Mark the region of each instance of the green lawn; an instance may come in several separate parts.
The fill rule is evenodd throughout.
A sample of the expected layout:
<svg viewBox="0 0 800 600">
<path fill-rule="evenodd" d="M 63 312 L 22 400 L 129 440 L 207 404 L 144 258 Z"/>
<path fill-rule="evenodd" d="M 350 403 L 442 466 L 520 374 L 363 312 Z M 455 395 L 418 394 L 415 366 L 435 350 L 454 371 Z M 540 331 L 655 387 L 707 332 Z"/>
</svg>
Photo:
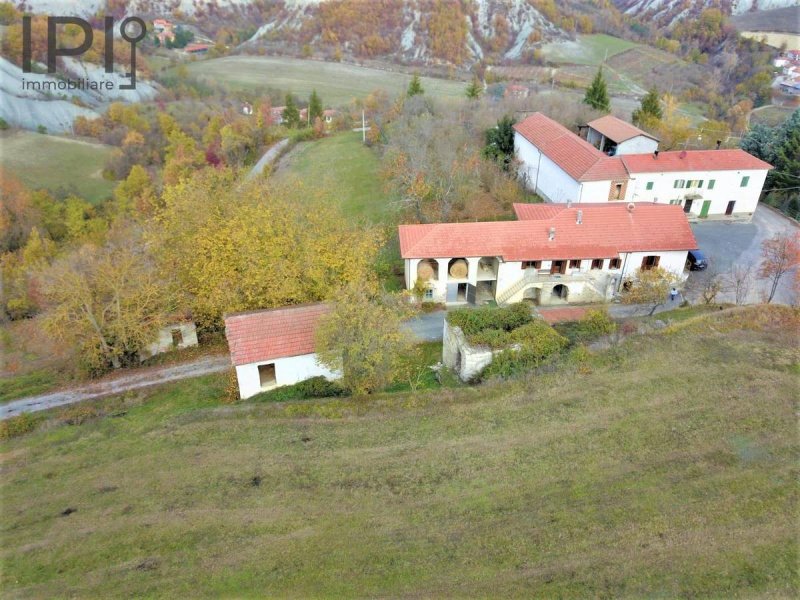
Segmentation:
<svg viewBox="0 0 800 600">
<path fill-rule="evenodd" d="M 205 377 L 105 402 L 106 417 L 90 418 L 100 404 L 69 409 L 31 433 L 3 442 L 1 548 L 4 597 L 253 597 L 787 598 L 798 596 L 797 431 L 797 314 L 785 307 L 729 311 L 648 336 L 631 338 L 623 345 L 529 378 L 481 386 L 379 396 L 368 400 L 344 399 L 281 403 L 220 404 L 226 377 Z"/>
<path fill-rule="evenodd" d="M 214 83 L 226 85 L 235 89 L 273 88 L 292 92 L 302 97 L 307 97 L 313 89 L 317 90 L 326 105 L 335 106 L 347 103 L 354 98 L 363 98 L 376 89 L 381 88 L 394 95 L 406 89 L 412 77 L 408 74 L 347 64 L 280 57 L 231 56 L 194 62 L 187 66 L 190 74 Z M 427 77 L 421 77 L 426 94 L 436 97 L 463 97 L 467 83 Z"/>
<path fill-rule="evenodd" d="M 62 188 L 76 193 L 90 202 L 99 202 L 112 194 L 115 183 L 104 179 L 101 174 L 112 149 L 107 146 L 64 137 L 40 134 L 26 131 L 0 133 L 0 160 L 5 168 L 33 189 L 44 188 L 55 190 Z"/>
<path fill-rule="evenodd" d="M 579 35 L 577 41 L 561 41 L 548 43 L 541 48 L 547 60 L 556 63 L 561 63 L 597 66 L 617 54 L 638 46 L 636 43 L 605 34 L 591 34 L 589 35 Z"/>
<path fill-rule="evenodd" d="M 343 132 L 315 141 L 301 143 L 286 157 L 277 174 L 279 178 L 296 177 L 305 182 L 327 190 L 332 201 L 339 203 L 344 214 L 355 219 L 363 219 L 373 223 L 385 222 L 397 209 L 391 203 L 390 194 L 385 191 L 379 172 L 380 162 L 376 154 L 362 143 L 360 133 Z"/>
</svg>

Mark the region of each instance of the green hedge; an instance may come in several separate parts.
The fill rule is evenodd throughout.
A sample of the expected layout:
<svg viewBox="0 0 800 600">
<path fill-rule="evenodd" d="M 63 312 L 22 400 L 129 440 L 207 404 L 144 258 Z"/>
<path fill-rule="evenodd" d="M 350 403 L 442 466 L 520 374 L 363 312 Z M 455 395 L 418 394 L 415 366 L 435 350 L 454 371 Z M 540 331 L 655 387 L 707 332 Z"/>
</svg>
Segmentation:
<svg viewBox="0 0 800 600">
<path fill-rule="evenodd" d="M 517 348 L 510 348 L 495 354 L 492 361 L 482 374 L 483 378 L 495 376 L 500 377 L 508 377 L 531 369 L 539 365 L 546 359 L 559 353 L 569 345 L 569 340 L 560 334 L 543 320 L 537 319 L 507 334 L 507 340 L 511 343 L 517 345 Z"/>
<path fill-rule="evenodd" d="M 471 309 L 460 309 L 452 311 L 447 315 L 449 325 L 460 327 L 468 341 L 472 343 L 492 345 L 485 341 L 481 343 L 473 339 L 497 340 L 497 333 L 488 333 L 492 330 L 499 332 L 510 332 L 534 320 L 529 305 L 521 303 L 502 308 L 488 307 L 482 307 Z"/>
<path fill-rule="evenodd" d="M 334 381 L 330 381 L 322 376 L 317 376 L 305 380 L 292 385 L 284 386 L 265 392 L 256 395 L 249 399 L 250 401 L 265 402 L 282 402 L 286 401 L 319 398 L 336 397 L 345 395 L 345 391 L 340 384 Z"/>
</svg>

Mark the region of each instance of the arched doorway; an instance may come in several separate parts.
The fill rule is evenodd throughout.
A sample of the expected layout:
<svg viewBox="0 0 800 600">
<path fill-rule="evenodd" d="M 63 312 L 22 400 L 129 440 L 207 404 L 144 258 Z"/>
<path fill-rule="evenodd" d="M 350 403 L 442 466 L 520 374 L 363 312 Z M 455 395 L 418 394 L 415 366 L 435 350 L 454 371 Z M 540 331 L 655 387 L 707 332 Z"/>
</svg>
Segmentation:
<svg viewBox="0 0 800 600">
<path fill-rule="evenodd" d="M 526 289 L 523 293 L 523 301 L 531 303 L 538 306 L 541 302 L 541 288 L 537 287 L 533 287 Z"/>
<path fill-rule="evenodd" d="M 558 299 L 565 301 L 568 299 L 568 290 L 567 286 L 562 284 L 557 284 L 559 285 L 554 286 L 551 292 L 551 298 Z"/>
</svg>

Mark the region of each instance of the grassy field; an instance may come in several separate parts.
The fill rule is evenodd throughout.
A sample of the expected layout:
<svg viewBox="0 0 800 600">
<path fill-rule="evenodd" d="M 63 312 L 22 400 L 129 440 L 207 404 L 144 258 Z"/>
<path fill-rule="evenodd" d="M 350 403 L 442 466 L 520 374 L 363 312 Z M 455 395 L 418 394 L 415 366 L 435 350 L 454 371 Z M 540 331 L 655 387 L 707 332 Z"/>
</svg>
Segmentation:
<svg viewBox="0 0 800 600">
<path fill-rule="evenodd" d="M 237 89 L 252 89 L 260 87 L 268 87 L 292 92 L 306 98 L 314 88 L 318 91 L 326 105 L 334 106 L 342 105 L 357 97 L 362 98 L 377 88 L 381 88 L 392 94 L 400 93 L 406 89 L 412 77 L 407 74 L 338 63 L 277 57 L 232 56 L 195 62 L 188 65 L 189 72 L 196 77 Z M 466 86 L 464 82 L 422 77 L 422 84 L 427 94 L 436 97 L 463 97 Z"/>
<path fill-rule="evenodd" d="M 798 108 L 775 106 L 766 106 L 755 110 L 751 113 L 750 124 L 764 124 L 771 127 L 775 127 L 782 124 Z"/>
<path fill-rule="evenodd" d="M 46 188 L 52 190 L 62 188 L 76 193 L 90 202 L 97 202 L 110 196 L 116 183 L 104 179 L 101 174 L 111 150 L 110 147 L 63 137 L 47 135 L 24 131 L 0 133 L 0 161 L 2 165 L 31 188 Z"/>
<path fill-rule="evenodd" d="M 597 66 L 617 54 L 638 46 L 636 43 L 604 34 L 592 34 L 590 35 L 579 35 L 577 41 L 561 41 L 548 43 L 541 48 L 545 56 L 550 62 L 582 65 Z"/>
<path fill-rule="evenodd" d="M 296 177 L 305 182 L 317 185 L 324 189 L 336 191 L 331 200 L 338 202 L 346 215 L 355 219 L 364 219 L 373 223 L 385 222 L 394 211 L 389 195 L 384 189 L 379 173 L 380 161 L 374 152 L 362 144 L 360 133 L 344 132 L 317 141 L 301 143 L 285 157 L 277 174 L 278 177 Z"/>
<path fill-rule="evenodd" d="M 93 418 L 88 406 L 68 409 L 27 435 L 2 442 L 2 587 L 7 598 L 55 597 L 583 597 L 797 597 L 797 566 L 797 313 L 775 306 L 685 320 L 665 332 L 637 338 L 556 371 L 481 387 L 386 395 L 364 401 L 345 399 L 301 402 L 219 404 L 226 378 L 207 377 L 107 401 L 105 417 Z"/>
</svg>

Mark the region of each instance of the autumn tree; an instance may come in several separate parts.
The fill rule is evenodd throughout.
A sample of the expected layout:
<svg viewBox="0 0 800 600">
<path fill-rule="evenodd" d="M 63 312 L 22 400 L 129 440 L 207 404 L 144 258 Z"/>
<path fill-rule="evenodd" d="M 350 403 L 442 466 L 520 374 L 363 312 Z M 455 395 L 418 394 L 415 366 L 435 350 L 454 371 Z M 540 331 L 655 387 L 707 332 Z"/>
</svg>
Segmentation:
<svg viewBox="0 0 800 600">
<path fill-rule="evenodd" d="M 414 73 L 407 90 L 407 95 L 409 98 L 418 95 L 424 94 L 424 89 L 422 85 L 420 77 L 418 73 Z"/>
<path fill-rule="evenodd" d="M 323 114 L 323 106 L 322 101 L 318 94 L 317 94 L 316 90 L 312 90 L 309 100 L 308 110 L 309 118 L 309 122 L 314 123 L 317 118 L 322 118 Z"/>
<path fill-rule="evenodd" d="M 87 244 L 56 262 L 42 274 L 42 295 L 46 308 L 43 322 L 45 330 L 57 340 L 70 344 L 79 354 L 87 370 L 97 373 L 137 362 L 139 351 L 151 342 L 173 307 L 167 289 L 159 279 L 151 259 L 134 227 L 127 225 L 115 230 L 105 246 Z"/>
<path fill-rule="evenodd" d="M 383 237 L 378 229 L 354 225 L 343 216 L 324 190 L 310 189 L 295 181 L 282 183 L 261 179 L 243 185 L 231 169 L 206 169 L 166 190 L 150 238 L 165 279 L 173 281 L 200 326 L 213 329 L 221 326 L 223 313 L 281 306 L 328 299 L 337 287 L 350 282 L 357 283 L 367 290 L 376 290 L 377 283 L 373 267 Z"/>
<path fill-rule="evenodd" d="M 752 269 L 750 265 L 733 265 L 731 269 L 726 275 L 725 279 L 727 288 L 733 292 L 734 296 L 735 305 L 742 305 L 746 303 L 749 296 L 753 277 Z"/>
<path fill-rule="evenodd" d="M 406 355 L 413 344 L 410 333 L 403 329 L 402 320 L 409 315 L 408 304 L 397 298 L 389 297 L 376 298 L 369 295 L 359 285 L 347 287 L 339 293 L 332 312 L 321 320 L 317 332 L 316 348 L 319 362 L 330 369 L 341 371 L 343 387 L 357 397 L 381 390 L 397 379 L 402 365 L 402 357 Z"/>
<path fill-rule="evenodd" d="M 660 140 L 660 146 L 664 151 L 672 150 L 685 144 L 692 134 L 692 130 L 691 123 L 688 117 L 681 115 L 678 110 L 679 102 L 677 98 L 670 94 L 663 95 L 663 117 L 658 124 L 655 132 Z"/>
<path fill-rule="evenodd" d="M 794 232 L 775 235 L 769 239 L 763 241 L 761 247 L 761 254 L 762 260 L 760 264 L 758 274 L 760 278 L 767 280 L 770 286 L 766 302 L 770 303 L 774 297 L 782 277 L 788 272 L 800 266 L 800 236 Z"/>
<path fill-rule="evenodd" d="M 586 91 L 583 102 L 593 108 L 607 113 L 611 111 L 610 103 L 610 99 L 608 94 L 607 87 L 602 71 L 602 67 L 600 67 L 592 82 Z"/>
<path fill-rule="evenodd" d="M 663 113 L 660 102 L 660 96 L 657 88 L 652 87 L 642 99 L 639 108 L 634 110 L 632 114 L 632 122 L 637 126 L 644 123 L 654 123 L 660 121 L 663 116 Z"/>
<path fill-rule="evenodd" d="M 165 185 L 175 185 L 182 179 L 190 176 L 206 164 L 204 152 L 199 149 L 196 141 L 175 126 L 167 136 L 168 142 L 165 153 L 165 161 L 162 176 Z"/>
<path fill-rule="evenodd" d="M 285 107 L 282 114 L 283 121 L 288 128 L 297 128 L 300 124 L 300 113 L 291 93 L 287 93 L 285 97 Z"/>
<path fill-rule="evenodd" d="M 139 164 L 133 166 L 127 178 L 119 183 L 114 191 L 114 197 L 116 201 L 115 210 L 119 215 L 129 215 L 134 213 L 145 214 L 151 213 L 157 201 L 157 195 L 152 181 L 146 169 Z"/>
<path fill-rule="evenodd" d="M 659 267 L 637 270 L 634 276 L 629 278 L 623 283 L 622 302 L 626 304 L 639 304 L 649 306 L 650 310 L 649 315 L 653 315 L 657 308 L 667 302 L 671 290 L 679 281 L 678 276 L 672 272 Z"/>
</svg>

